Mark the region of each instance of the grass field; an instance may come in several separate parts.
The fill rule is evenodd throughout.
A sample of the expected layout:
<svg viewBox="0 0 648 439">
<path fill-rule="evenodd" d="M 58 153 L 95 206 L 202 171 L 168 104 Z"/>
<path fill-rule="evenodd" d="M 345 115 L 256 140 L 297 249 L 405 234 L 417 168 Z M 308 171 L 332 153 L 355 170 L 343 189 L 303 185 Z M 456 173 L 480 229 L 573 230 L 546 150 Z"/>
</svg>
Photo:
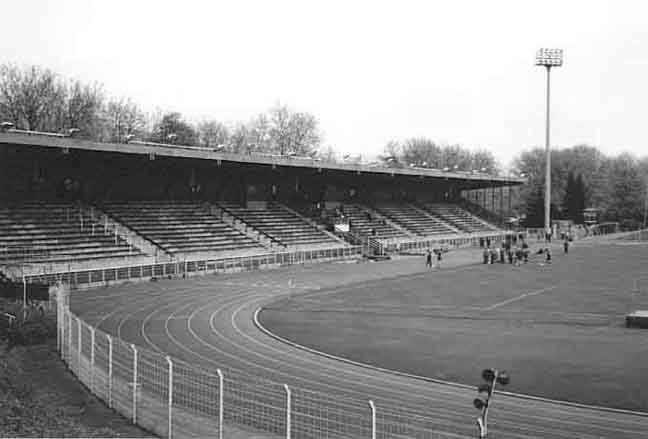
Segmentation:
<svg viewBox="0 0 648 439">
<path fill-rule="evenodd" d="M 493 367 L 509 371 L 512 379 L 506 390 L 562 400 L 648 412 L 648 330 L 625 329 L 624 314 L 634 309 L 648 309 L 648 245 L 576 244 L 567 256 L 554 251 L 553 265 L 541 265 L 539 255 L 520 268 L 505 264 L 469 266 L 403 276 L 386 280 L 362 282 L 339 288 L 317 291 L 283 300 L 266 307 L 260 316 L 262 324 L 279 335 L 312 348 L 365 363 L 424 376 L 477 385 L 482 368 Z"/>
</svg>

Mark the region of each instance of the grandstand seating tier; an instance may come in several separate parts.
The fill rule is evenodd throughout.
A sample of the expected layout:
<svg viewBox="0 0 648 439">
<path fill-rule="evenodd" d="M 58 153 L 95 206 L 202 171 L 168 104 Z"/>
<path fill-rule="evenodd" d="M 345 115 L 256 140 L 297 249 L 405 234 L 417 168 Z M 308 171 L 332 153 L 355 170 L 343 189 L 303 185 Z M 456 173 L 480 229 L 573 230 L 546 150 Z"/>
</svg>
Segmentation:
<svg viewBox="0 0 648 439">
<path fill-rule="evenodd" d="M 101 205 L 101 209 L 117 220 L 158 245 L 170 254 L 202 252 L 213 252 L 217 253 L 241 249 L 255 249 L 261 252 L 265 251 L 264 247 L 259 243 L 225 223 L 210 213 L 206 207 L 199 203 L 193 202 L 162 202 L 145 201 L 141 202 L 107 202 Z"/>
<path fill-rule="evenodd" d="M 0 207 L 0 263 L 38 263 L 126 257 L 143 255 L 140 250 L 127 244 L 123 239 L 111 233 L 106 233 L 103 228 L 84 215 L 82 211 L 73 203 L 27 201 Z"/>
<path fill-rule="evenodd" d="M 307 245 L 311 244 L 320 246 L 326 244 L 335 245 L 340 246 L 339 242 L 325 233 L 290 211 L 277 205 L 268 205 L 265 209 L 255 208 L 246 208 L 234 203 L 220 203 L 220 206 L 241 219 L 244 223 L 283 244 L 290 247 Z"/>
</svg>

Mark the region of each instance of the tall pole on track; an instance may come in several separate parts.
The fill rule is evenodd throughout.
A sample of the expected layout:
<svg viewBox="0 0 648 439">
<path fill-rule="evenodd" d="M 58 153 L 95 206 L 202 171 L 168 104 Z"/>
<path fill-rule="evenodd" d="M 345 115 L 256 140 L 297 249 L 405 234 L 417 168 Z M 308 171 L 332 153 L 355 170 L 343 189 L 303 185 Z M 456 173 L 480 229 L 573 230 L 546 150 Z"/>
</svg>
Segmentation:
<svg viewBox="0 0 648 439">
<path fill-rule="evenodd" d="M 545 143 L 546 166 L 545 173 L 545 186 L 544 209 L 544 226 L 546 233 L 551 233 L 551 160 L 550 137 L 550 79 L 551 68 L 562 66 L 563 60 L 563 53 L 562 49 L 546 49 L 542 48 L 536 54 L 536 65 L 545 67 L 547 72 L 546 87 L 546 120 Z"/>
</svg>

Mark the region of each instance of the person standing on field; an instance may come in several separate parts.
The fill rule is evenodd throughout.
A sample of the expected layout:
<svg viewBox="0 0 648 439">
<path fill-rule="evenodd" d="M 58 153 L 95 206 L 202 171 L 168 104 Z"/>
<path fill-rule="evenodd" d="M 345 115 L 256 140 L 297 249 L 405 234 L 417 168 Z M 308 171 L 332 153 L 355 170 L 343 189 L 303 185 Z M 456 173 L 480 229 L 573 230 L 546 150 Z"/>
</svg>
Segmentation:
<svg viewBox="0 0 648 439">
<path fill-rule="evenodd" d="M 430 249 L 428 248 L 426 255 L 426 266 L 427 268 L 431 268 L 432 266 L 432 255 Z"/>
<path fill-rule="evenodd" d="M 442 256 L 443 250 L 442 248 L 438 248 L 434 250 L 436 257 L 435 269 L 440 269 L 441 265 Z"/>
</svg>

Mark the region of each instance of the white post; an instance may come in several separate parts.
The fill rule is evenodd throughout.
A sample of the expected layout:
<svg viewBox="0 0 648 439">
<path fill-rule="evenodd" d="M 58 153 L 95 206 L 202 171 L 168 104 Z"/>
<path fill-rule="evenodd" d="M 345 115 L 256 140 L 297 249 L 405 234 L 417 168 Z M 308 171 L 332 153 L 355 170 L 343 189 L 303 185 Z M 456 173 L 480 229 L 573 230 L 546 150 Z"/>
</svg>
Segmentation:
<svg viewBox="0 0 648 439">
<path fill-rule="evenodd" d="M 131 344 L 130 346 L 133 352 L 133 370 L 132 393 L 132 420 L 134 424 L 136 424 L 137 416 L 137 364 L 138 366 L 137 357 L 137 349 L 135 345 Z"/>
<path fill-rule="evenodd" d="M 81 369 L 81 363 L 82 339 L 82 331 L 81 322 L 79 318 L 80 317 L 76 317 L 77 323 L 77 331 L 78 335 L 77 346 L 77 375 L 80 379 Z"/>
<path fill-rule="evenodd" d="M 95 329 L 94 327 L 90 327 L 91 337 L 91 359 L 90 364 L 91 362 L 90 373 L 90 389 L 92 393 L 94 390 L 94 385 L 95 363 Z"/>
<path fill-rule="evenodd" d="M 57 350 L 63 359 L 62 338 L 63 340 L 63 322 L 62 307 L 60 301 L 61 301 L 60 297 L 57 297 Z"/>
<path fill-rule="evenodd" d="M 71 313 L 68 308 L 68 340 L 67 357 L 68 366 L 70 366 L 71 368 L 72 350 L 72 313 Z"/>
<path fill-rule="evenodd" d="M 372 439 L 376 439 L 376 408 L 374 402 L 371 400 L 369 400 L 369 404 L 371 409 L 371 415 L 372 419 L 371 421 L 372 435 Z"/>
<path fill-rule="evenodd" d="M 286 403 L 286 439 L 291 439 L 291 393 L 290 389 L 288 385 L 284 384 L 284 388 L 286 393 L 287 402 Z"/>
<path fill-rule="evenodd" d="M 173 364 L 171 358 L 167 355 L 166 358 L 168 365 L 168 435 L 168 439 L 172 439 L 172 418 L 173 396 Z"/>
<path fill-rule="evenodd" d="M 26 321 L 27 307 L 27 285 L 26 278 L 23 274 L 22 280 L 23 282 L 23 322 Z"/>
<path fill-rule="evenodd" d="M 224 393 L 224 378 L 221 369 L 217 369 L 217 373 L 219 378 L 219 439 L 223 439 L 223 434 L 224 412 L 223 403 L 224 397 L 223 399 Z"/>
<path fill-rule="evenodd" d="M 112 339 L 110 335 L 106 334 L 108 342 L 108 404 L 109 408 L 112 408 L 112 372 L 113 364 L 112 360 L 113 354 L 113 348 Z"/>
</svg>

